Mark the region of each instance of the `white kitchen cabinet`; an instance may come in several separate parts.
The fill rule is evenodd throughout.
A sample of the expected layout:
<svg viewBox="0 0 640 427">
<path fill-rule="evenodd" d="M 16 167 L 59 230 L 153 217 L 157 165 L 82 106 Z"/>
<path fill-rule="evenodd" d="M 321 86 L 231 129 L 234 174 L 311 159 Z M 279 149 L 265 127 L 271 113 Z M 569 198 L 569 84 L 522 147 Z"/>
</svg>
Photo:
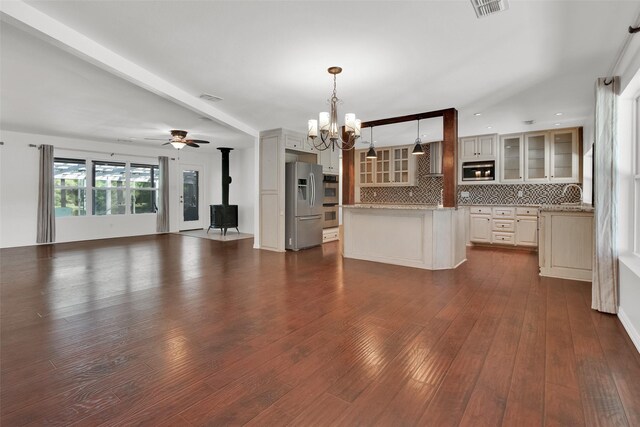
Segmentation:
<svg viewBox="0 0 640 427">
<path fill-rule="evenodd" d="M 538 209 L 530 207 L 516 207 L 516 221 L 515 244 L 519 246 L 523 246 L 538 247 Z"/>
<path fill-rule="evenodd" d="M 579 182 L 579 169 L 578 136 L 577 129 L 566 129 L 550 132 L 549 138 L 549 164 L 550 181 L 561 183 Z"/>
<path fill-rule="evenodd" d="M 460 138 L 459 143 L 460 161 L 486 160 L 495 159 L 497 151 L 496 149 L 497 139 L 497 134 L 491 134 L 487 135 L 482 135 Z"/>
<path fill-rule="evenodd" d="M 495 207 L 481 206 L 472 206 L 470 209 L 470 242 L 535 247 L 537 246 L 537 222 L 538 208 L 532 207 L 494 206 Z"/>
<path fill-rule="evenodd" d="M 524 153 L 523 134 L 513 134 L 509 135 L 502 135 L 500 138 L 500 178 L 503 183 L 513 183 L 522 182 L 524 179 L 523 169 L 524 157 Z"/>
<path fill-rule="evenodd" d="M 492 232 L 491 217 L 491 208 L 485 207 L 471 207 L 470 214 L 469 239 L 471 242 L 480 243 L 491 243 Z"/>
<path fill-rule="evenodd" d="M 339 175 L 339 149 L 333 150 L 329 147 L 327 150 L 319 151 L 319 155 L 320 161 L 323 167 L 323 174 Z"/>
<path fill-rule="evenodd" d="M 548 165 L 548 144 L 547 142 L 548 132 L 532 132 L 525 135 L 524 159 L 525 181 L 530 183 L 537 182 L 549 182 Z"/>
<path fill-rule="evenodd" d="M 524 182 L 531 183 L 576 183 L 580 181 L 579 159 L 580 161 L 578 129 L 573 128 L 543 132 L 533 132 L 524 134 L 524 147 L 523 154 Z M 502 174 L 502 182 L 516 182 L 508 179 Z M 507 164 L 502 161 L 501 168 L 505 168 Z M 503 152 L 501 159 L 505 156 Z"/>
<path fill-rule="evenodd" d="M 547 211 L 540 214 L 540 244 L 539 257 L 540 275 L 545 276 L 587 281 L 592 281 L 592 264 L 594 247 L 593 212 Z"/>
<path fill-rule="evenodd" d="M 357 180 L 356 185 L 361 187 L 368 186 L 412 186 L 416 185 L 416 159 L 411 153 L 412 146 L 400 146 L 396 147 L 386 147 L 376 148 L 377 159 L 366 159 L 366 154 L 367 150 L 358 150 L 355 157 L 356 165 L 356 174 Z"/>
</svg>

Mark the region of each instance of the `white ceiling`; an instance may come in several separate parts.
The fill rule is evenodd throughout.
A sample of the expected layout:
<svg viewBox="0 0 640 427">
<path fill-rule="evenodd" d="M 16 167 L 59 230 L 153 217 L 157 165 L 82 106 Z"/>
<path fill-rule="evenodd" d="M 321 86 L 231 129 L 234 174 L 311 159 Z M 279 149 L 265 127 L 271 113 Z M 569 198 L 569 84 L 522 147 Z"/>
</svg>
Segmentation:
<svg viewBox="0 0 640 427">
<path fill-rule="evenodd" d="M 584 124 L 591 111 L 595 78 L 606 75 L 626 35 L 626 29 L 639 13 L 638 1 L 511 1 L 509 11 L 478 20 L 469 1 L 445 1 L 330 2 L 240 1 L 28 1 L 32 6 L 195 96 L 205 92 L 225 98 L 214 106 L 258 130 L 282 127 L 305 132 L 307 120 L 325 109 L 332 83 L 326 67 L 340 65 L 345 70 L 338 77 L 338 96 L 344 100 L 340 113 L 354 112 L 364 121 L 452 107 L 458 108 L 460 135 L 512 132 Z M 249 136 L 201 119 L 199 115 L 125 81 L 3 22 L 1 33 L 1 126 L 7 129 L 108 140 L 123 138 L 161 137 L 171 128 L 187 128 L 191 136 L 238 147 L 251 145 Z M 410 128 L 407 138 L 412 142 L 416 131 Z M 522 124 L 524 120 L 536 120 L 534 126 Z"/>
</svg>

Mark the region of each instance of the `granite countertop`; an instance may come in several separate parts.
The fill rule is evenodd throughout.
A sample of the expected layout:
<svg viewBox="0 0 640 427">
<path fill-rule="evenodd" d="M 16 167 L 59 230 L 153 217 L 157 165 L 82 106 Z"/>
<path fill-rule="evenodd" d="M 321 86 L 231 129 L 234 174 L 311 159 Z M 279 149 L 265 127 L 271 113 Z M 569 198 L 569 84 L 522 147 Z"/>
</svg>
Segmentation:
<svg viewBox="0 0 640 427">
<path fill-rule="evenodd" d="M 392 204 L 366 204 L 362 204 L 346 205 L 340 205 L 340 207 L 348 208 L 367 209 L 386 209 L 409 210 L 439 210 L 456 209 L 449 207 L 442 207 L 435 205 L 424 205 Z"/>
<path fill-rule="evenodd" d="M 589 205 L 581 204 L 576 205 L 540 205 L 540 211 L 547 212 L 585 212 L 590 213 L 594 212 L 593 206 Z"/>
</svg>

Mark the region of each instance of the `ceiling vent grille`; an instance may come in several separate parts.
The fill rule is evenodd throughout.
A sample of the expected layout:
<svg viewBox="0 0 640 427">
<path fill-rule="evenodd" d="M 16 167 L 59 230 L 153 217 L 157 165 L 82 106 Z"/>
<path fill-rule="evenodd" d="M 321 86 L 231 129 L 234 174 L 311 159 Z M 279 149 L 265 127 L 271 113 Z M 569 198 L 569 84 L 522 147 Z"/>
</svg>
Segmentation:
<svg viewBox="0 0 640 427">
<path fill-rule="evenodd" d="M 479 18 L 499 12 L 503 11 L 508 9 L 508 0 L 470 0 L 473 6 L 477 16 Z"/>
</svg>

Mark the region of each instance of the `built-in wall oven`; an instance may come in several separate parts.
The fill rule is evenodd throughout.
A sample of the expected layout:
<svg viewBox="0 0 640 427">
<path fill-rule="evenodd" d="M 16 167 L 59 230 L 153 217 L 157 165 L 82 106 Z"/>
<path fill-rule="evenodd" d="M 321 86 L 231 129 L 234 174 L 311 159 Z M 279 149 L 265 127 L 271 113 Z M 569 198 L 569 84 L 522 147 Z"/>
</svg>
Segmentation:
<svg viewBox="0 0 640 427">
<path fill-rule="evenodd" d="M 462 181 L 495 181 L 496 178 L 495 173 L 495 161 L 477 161 L 473 162 L 464 162 L 462 166 Z"/>
<path fill-rule="evenodd" d="M 339 224 L 338 210 L 339 198 L 339 180 L 338 176 L 332 175 L 324 175 L 323 184 L 323 208 L 324 212 L 323 219 L 323 228 L 328 228 L 337 227 Z"/>
</svg>

